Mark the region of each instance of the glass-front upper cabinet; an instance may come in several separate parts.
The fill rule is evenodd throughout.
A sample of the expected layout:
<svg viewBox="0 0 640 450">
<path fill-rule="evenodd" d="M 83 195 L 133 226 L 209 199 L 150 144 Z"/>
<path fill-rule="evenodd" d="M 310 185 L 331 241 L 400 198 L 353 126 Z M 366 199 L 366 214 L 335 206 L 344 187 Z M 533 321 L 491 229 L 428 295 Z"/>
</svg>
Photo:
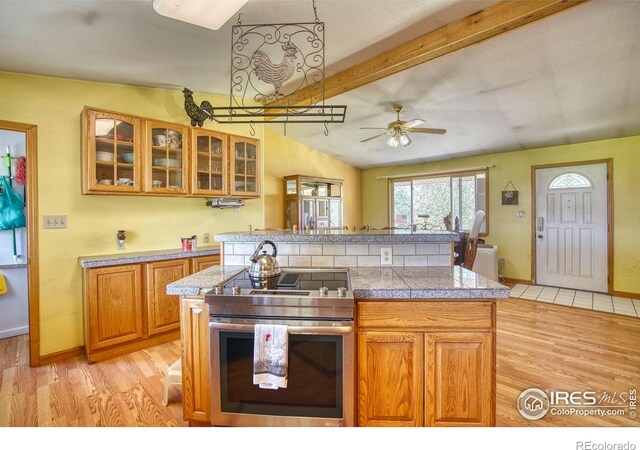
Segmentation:
<svg viewBox="0 0 640 450">
<path fill-rule="evenodd" d="M 227 135 L 207 130 L 198 129 L 194 129 L 192 139 L 192 181 L 191 192 L 194 194 L 211 195 L 226 195 L 226 188 L 228 181 L 227 160 L 227 145 L 228 147 Z"/>
<path fill-rule="evenodd" d="M 141 172 L 140 119 L 124 115 L 89 108 L 85 108 L 83 112 L 83 124 L 84 128 L 83 137 L 83 193 L 112 193 L 116 192 L 127 193 L 141 192 L 142 170 Z"/>
<path fill-rule="evenodd" d="M 167 194 L 176 193 L 186 193 L 188 188 L 188 128 L 182 125 L 155 121 L 145 121 L 146 149 L 146 178 L 145 191 Z"/>
<path fill-rule="evenodd" d="M 259 140 L 236 136 L 230 136 L 229 159 L 230 157 L 230 187 L 229 194 L 234 196 L 245 197 L 259 197 Z"/>
</svg>

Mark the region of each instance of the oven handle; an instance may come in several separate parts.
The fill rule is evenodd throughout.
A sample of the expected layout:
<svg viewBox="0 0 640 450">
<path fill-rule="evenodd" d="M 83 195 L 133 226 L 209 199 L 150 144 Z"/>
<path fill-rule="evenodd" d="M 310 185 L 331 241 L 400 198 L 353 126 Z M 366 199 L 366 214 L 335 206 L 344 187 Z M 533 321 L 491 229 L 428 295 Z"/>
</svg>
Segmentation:
<svg viewBox="0 0 640 450">
<path fill-rule="evenodd" d="M 288 333 L 303 334 L 334 335 L 346 335 L 353 332 L 353 326 L 288 326 Z M 213 329 L 244 332 L 254 332 L 254 324 L 240 324 L 216 322 L 210 322 L 209 327 Z"/>
</svg>

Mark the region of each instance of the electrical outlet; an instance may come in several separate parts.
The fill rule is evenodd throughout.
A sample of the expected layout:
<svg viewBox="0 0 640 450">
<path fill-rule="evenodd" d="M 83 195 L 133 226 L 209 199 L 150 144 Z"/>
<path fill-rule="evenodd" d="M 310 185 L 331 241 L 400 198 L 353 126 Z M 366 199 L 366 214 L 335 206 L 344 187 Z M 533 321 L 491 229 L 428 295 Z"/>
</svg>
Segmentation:
<svg viewBox="0 0 640 450">
<path fill-rule="evenodd" d="M 125 248 L 125 242 L 124 240 L 116 239 L 117 249 L 120 250 L 124 250 Z"/>
<path fill-rule="evenodd" d="M 392 265 L 392 248 L 381 248 L 381 265 Z"/>
<path fill-rule="evenodd" d="M 210 233 L 204 233 L 203 236 L 203 243 L 210 243 Z"/>
<path fill-rule="evenodd" d="M 43 216 L 43 229 L 62 229 L 67 228 L 67 215 L 59 215 L 57 216 Z"/>
</svg>

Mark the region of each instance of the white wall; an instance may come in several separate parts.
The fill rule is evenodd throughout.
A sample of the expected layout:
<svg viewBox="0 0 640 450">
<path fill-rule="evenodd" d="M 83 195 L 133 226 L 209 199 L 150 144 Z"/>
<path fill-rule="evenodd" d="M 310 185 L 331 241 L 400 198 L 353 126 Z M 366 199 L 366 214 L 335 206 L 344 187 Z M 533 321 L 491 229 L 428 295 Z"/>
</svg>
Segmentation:
<svg viewBox="0 0 640 450">
<path fill-rule="evenodd" d="M 28 298 L 27 269 L 23 266 L 26 262 L 26 228 L 16 229 L 16 245 L 17 253 L 22 256 L 18 259 L 16 266 L 13 255 L 12 231 L 0 231 L 0 274 L 4 276 L 8 287 L 8 292 L 0 296 L 0 339 L 18 335 L 28 333 Z M 4 157 L 6 153 L 6 146 L 9 145 L 12 157 L 26 156 L 26 138 L 24 133 L 4 130 L 0 130 L 0 155 L 2 163 L 0 167 L 0 176 L 7 176 L 7 169 L 4 163 Z M 24 197 L 24 186 L 13 182 L 13 190 Z M 15 175 L 15 160 L 12 160 L 12 170 Z"/>
</svg>

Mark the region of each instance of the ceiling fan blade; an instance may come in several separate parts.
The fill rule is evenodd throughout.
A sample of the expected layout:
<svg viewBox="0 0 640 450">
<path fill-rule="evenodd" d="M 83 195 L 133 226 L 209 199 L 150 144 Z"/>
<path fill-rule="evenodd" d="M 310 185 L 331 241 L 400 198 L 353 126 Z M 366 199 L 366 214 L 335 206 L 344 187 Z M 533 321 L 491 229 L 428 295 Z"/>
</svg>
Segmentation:
<svg viewBox="0 0 640 450">
<path fill-rule="evenodd" d="M 385 133 L 381 133 L 377 135 L 371 137 L 360 141 L 362 143 L 372 140 L 376 138 L 384 135 L 387 134 L 386 131 Z"/>
<path fill-rule="evenodd" d="M 424 120 L 416 118 L 410 121 L 406 122 L 401 126 L 406 129 L 407 129 L 415 127 L 423 124 L 426 123 Z"/>
<path fill-rule="evenodd" d="M 443 129 L 429 128 L 411 128 L 406 130 L 406 131 L 411 132 L 421 133 L 440 134 L 445 134 L 447 130 Z"/>
<path fill-rule="evenodd" d="M 364 129 L 381 130 L 386 130 L 389 128 L 383 127 L 360 127 L 360 129 Z"/>
</svg>

